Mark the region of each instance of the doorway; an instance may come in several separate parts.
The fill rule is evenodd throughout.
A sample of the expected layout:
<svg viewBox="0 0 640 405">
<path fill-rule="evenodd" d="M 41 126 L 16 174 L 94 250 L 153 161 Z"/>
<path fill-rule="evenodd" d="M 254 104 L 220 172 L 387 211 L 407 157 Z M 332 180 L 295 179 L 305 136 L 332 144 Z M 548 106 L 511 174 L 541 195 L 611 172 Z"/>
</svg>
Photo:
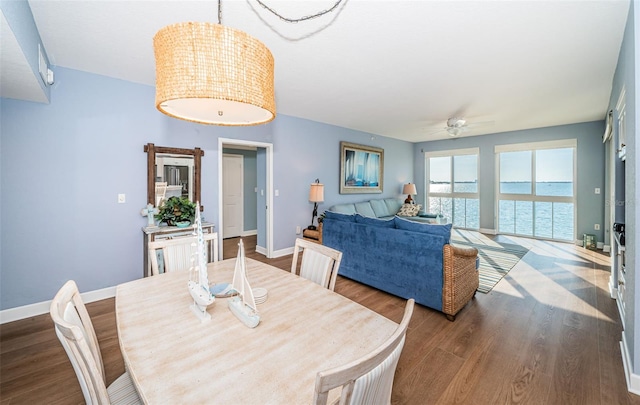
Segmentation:
<svg viewBox="0 0 640 405">
<path fill-rule="evenodd" d="M 244 189 L 244 156 L 239 154 L 223 153 L 223 180 L 222 184 L 223 196 L 223 218 L 224 228 L 222 231 L 222 239 L 242 236 L 245 230 L 244 224 L 245 208 L 243 187 Z M 255 207 L 247 207 L 247 209 L 255 209 Z"/>
<path fill-rule="evenodd" d="M 220 257 L 224 257 L 223 239 L 225 238 L 244 235 L 243 224 L 238 225 L 238 217 L 246 213 L 240 211 L 239 205 L 245 205 L 245 210 L 255 210 L 255 212 L 248 211 L 249 216 L 254 215 L 256 224 L 257 240 L 256 251 L 268 258 L 273 258 L 273 215 L 272 211 L 273 197 L 271 192 L 273 181 L 273 144 L 224 138 L 219 138 L 218 173 L 218 184 L 219 208 L 217 229 L 220 235 L 219 241 Z M 237 201 L 228 201 L 231 194 L 237 194 L 236 191 L 225 190 L 225 183 L 236 183 L 236 189 L 241 181 L 237 174 L 230 173 L 229 169 L 238 170 L 238 163 L 228 159 L 226 151 L 232 149 L 256 150 L 255 167 L 256 187 L 251 190 L 244 190 L 244 200 L 255 195 L 255 203 L 247 204 Z"/>
</svg>

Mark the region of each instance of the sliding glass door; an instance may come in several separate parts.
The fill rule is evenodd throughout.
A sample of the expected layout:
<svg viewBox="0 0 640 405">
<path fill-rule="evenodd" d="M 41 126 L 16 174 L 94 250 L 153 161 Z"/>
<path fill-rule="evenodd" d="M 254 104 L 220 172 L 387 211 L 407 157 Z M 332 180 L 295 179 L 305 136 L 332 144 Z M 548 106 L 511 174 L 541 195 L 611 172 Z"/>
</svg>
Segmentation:
<svg viewBox="0 0 640 405">
<path fill-rule="evenodd" d="M 503 145 L 496 147 L 497 172 L 499 177 L 497 190 L 498 224 L 498 232 L 517 235 L 559 240 L 572 241 L 575 237 L 575 163 L 576 143 L 575 139 L 531 144 Z"/>
<path fill-rule="evenodd" d="M 427 187 L 427 201 L 429 213 L 441 214 L 448 221 L 453 223 L 456 227 L 472 229 L 479 229 L 479 195 L 478 172 L 478 148 L 438 152 L 429 152 L 425 154 Z"/>
</svg>

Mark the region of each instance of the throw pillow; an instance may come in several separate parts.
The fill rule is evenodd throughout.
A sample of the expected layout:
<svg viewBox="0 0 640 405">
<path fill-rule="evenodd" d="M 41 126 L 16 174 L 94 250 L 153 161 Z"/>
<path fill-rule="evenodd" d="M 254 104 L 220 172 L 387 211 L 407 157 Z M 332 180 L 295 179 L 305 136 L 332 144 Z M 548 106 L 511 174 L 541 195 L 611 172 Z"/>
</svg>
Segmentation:
<svg viewBox="0 0 640 405">
<path fill-rule="evenodd" d="M 411 217 L 417 216 L 421 208 L 420 204 L 415 205 L 413 204 L 407 204 L 405 203 L 400 209 L 400 211 L 396 214 L 400 216 Z"/>
</svg>

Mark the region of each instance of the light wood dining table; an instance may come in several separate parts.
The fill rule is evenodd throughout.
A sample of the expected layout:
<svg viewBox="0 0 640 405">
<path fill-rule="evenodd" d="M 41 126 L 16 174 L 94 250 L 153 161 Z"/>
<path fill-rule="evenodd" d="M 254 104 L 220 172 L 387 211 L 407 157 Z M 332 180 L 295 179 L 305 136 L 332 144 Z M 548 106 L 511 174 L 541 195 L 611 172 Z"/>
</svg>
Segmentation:
<svg viewBox="0 0 640 405">
<path fill-rule="evenodd" d="M 390 337 L 398 325 L 394 322 L 340 295 L 288 272 L 252 259 L 246 259 L 247 275 L 252 288 L 262 287 L 268 290 L 267 301 L 257 306 L 262 320 L 254 330 L 246 327 L 228 309 L 226 299 L 218 297 L 207 310 L 212 320 L 201 323 L 188 306 L 193 302 L 187 289 L 188 272 L 173 272 L 145 278 L 118 285 L 116 295 L 116 312 L 119 341 L 125 364 L 144 402 L 150 404 L 307 404 L 312 402 L 316 372 L 348 363 L 372 351 Z M 236 258 L 209 264 L 209 282 L 231 282 Z"/>
</svg>

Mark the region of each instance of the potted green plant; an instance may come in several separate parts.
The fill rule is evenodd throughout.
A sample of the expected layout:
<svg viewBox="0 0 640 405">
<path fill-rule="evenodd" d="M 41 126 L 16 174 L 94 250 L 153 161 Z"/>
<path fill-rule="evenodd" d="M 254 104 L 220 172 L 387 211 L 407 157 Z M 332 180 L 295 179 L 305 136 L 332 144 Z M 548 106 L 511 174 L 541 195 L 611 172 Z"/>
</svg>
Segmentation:
<svg viewBox="0 0 640 405">
<path fill-rule="evenodd" d="M 157 213 L 154 218 L 160 222 L 164 222 L 170 226 L 187 226 L 194 222 L 195 216 L 196 205 L 187 198 L 185 197 L 177 197 L 173 196 L 164 202 L 159 209 L 158 215 Z"/>
</svg>

